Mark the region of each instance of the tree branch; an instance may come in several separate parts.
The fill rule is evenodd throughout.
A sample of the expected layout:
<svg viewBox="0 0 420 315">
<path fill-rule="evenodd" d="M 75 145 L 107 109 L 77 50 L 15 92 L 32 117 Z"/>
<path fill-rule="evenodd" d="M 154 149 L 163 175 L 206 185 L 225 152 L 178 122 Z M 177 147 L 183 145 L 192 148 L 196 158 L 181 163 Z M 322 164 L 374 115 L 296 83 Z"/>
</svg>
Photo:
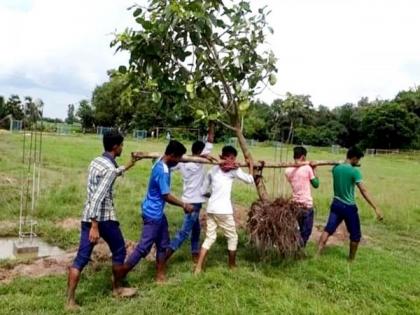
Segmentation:
<svg viewBox="0 0 420 315">
<path fill-rule="evenodd" d="M 217 119 L 217 121 L 223 125 L 225 127 L 231 130 L 236 131 L 236 128 L 226 123 L 221 120 Z"/>
</svg>

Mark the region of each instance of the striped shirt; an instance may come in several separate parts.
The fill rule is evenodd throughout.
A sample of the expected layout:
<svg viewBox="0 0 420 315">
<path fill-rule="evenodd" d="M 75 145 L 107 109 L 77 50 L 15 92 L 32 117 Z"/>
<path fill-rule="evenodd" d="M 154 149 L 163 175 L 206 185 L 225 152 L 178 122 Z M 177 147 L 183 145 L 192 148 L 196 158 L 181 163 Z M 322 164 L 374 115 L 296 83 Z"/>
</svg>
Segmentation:
<svg viewBox="0 0 420 315">
<path fill-rule="evenodd" d="M 117 177 L 123 174 L 125 170 L 125 166 L 118 167 L 114 159 L 105 153 L 104 155 L 96 158 L 92 161 L 89 167 L 89 173 L 87 183 L 87 199 L 85 203 L 82 218 L 82 222 L 91 222 L 91 219 L 95 219 L 98 221 L 106 221 L 110 220 L 117 221 L 116 217 L 113 199 L 113 185 Z"/>
</svg>

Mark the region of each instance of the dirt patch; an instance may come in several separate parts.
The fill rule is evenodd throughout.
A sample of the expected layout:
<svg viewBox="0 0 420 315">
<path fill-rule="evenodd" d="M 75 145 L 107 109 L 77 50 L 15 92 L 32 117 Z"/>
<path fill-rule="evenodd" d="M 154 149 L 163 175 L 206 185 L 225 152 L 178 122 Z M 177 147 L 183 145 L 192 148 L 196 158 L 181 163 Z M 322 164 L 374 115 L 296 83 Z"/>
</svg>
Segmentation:
<svg viewBox="0 0 420 315">
<path fill-rule="evenodd" d="M 74 230 L 80 230 L 81 227 L 80 218 L 67 218 L 56 222 L 56 224 L 57 226 L 67 231 Z"/>
<path fill-rule="evenodd" d="M 248 214 L 249 208 L 239 205 L 235 204 L 234 206 L 233 204 L 234 212 L 234 217 L 237 229 L 245 228 Z M 200 224 L 204 234 L 206 230 L 206 213 L 205 209 L 201 212 L 200 217 Z"/>
<path fill-rule="evenodd" d="M 343 245 L 343 244 L 348 242 L 349 240 L 349 234 L 346 227 L 344 222 L 338 226 L 338 227 L 335 233 L 329 237 L 327 244 L 327 246 L 330 245 L 336 246 L 339 245 Z M 310 239 L 311 240 L 316 243 L 318 242 L 321 235 L 324 229 L 324 225 L 318 223 L 314 225 L 314 226 Z M 365 235 L 363 235 L 361 242 L 361 244 L 365 244 L 370 238 L 369 236 Z"/>
<path fill-rule="evenodd" d="M 10 186 L 10 185 L 14 186 L 18 184 L 18 179 L 14 177 L 11 177 L 7 175 L 4 173 L 0 173 L 0 186 Z"/>
<path fill-rule="evenodd" d="M 11 268 L 0 268 L 0 283 L 9 283 L 15 278 L 23 276 L 33 278 L 37 278 L 52 275 L 61 275 L 67 273 L 68 266 L 70 266 L 76 255 L 76 250 L 72 250 L 62 255 L 53 257 L 41 258 L 35 260 L 27 263 L 20 263 Z M 97 270 L 102 263 L 111 261 L 111 253 L 107 244 L 101 238 L 99 242 L 94 248 L 91 258 L 90 267 Z M 132 253 L 137 243 L 130 240 L 126 240 L 126 244 L 127 256 Z M 146 258 L 146 260 L 154 262 L 156 258 L 156 249 L 154 245 L 151 251 Z"/>
<path fill-rule="evenodd" d="M 0 229 L 1 233 L 0 234 L 3 235 L 7 234 L 12 231 L 14 231 L 17 227 L 18 229 L 18 223 L 13 221 L 7 220 L 3 220 L 5 221 L 0 221 Z"/>
<path fill-rule="evenodd" d="M 67 268 L 71 262 L 74 257 L 75 253 L 67 253 L 60 256 L 48 258 L 41 258 L 27 264 L 19 264 L 9 270 L 5 269 L 0 269 L 0 283 L 9 283 L 15 278 L 20 276 L 24 276 L 32 278 L 37 278 L 51 275 L 64 274 L 67 270 Z"/>
<path fill-rule="evenodd" d="M 247 219 L 248 217 L 249 208 L 239 205 L 235 204 L 234 207 L 234 217 L 237 228 L 245 228 Z"/>
</svg>

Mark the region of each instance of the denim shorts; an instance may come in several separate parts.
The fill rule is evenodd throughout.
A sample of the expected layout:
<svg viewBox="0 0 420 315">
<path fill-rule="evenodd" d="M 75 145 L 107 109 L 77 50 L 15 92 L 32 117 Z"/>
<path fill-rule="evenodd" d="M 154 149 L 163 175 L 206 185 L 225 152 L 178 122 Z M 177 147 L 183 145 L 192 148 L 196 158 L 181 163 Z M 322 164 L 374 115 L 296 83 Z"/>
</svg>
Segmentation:
<svg viewBox="0 0 420 315">
<path fill-rule="evenodd" d="M 356 205 L 349 205 L 335 198 L 334 198 L 330 208 L 330 212 L 327 224 L 324 230 L 330 235 L 334 233 L 341 222 L 344 220 L 348 231 L 350 235 L 350 240 L 354 242 L 359 242 L 361 238 L 361 230 L 360 221 L 358 213 L 358 209 Z"/>
</svg>

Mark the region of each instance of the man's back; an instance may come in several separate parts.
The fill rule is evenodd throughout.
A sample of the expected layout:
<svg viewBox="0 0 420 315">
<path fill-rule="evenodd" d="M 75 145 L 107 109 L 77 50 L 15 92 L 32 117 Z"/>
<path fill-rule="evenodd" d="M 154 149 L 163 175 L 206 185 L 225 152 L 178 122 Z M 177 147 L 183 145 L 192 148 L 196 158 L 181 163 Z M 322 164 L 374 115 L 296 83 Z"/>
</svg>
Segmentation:
<svg viewBox="0 0 420 315">
<path fill-rule="evenodd" d="M 362 176 L 359 170 L 355 167 L 348 163 L 344 163 L 338 165 L 334 167 L 332 171 L 333 175 L 334 197 L 343 202 L 350 205 L 355 205 L 354 186 L 362 181 Z"/>
<path fill-rule="evenodd" d="M 309 165 L 303 165 L 305 166 L 286 168 L 285 174 L 288 180 L 291 185 L 293 194 L 293 200 L 298 203 L 302 204 L 309 208 L 313 208 L 313 201 L 311 193 L 311 180 L 315 178 L 313 170 Z"/>
<path fill-rule="evenodd" d="M 189 162 L 187 163 L 180 163 L 175 167 L 171 170 L 179 170 L 183 177 L 183 190 L 182 201 L 190 203 L 200 203 L 205 202 L 205 198 L 200 194 L 200 189 L 204 181 L 205 175 L 205 170 L 204 165 L 200 163 Z M 212 143 L 207 142 L 203 151 L 202 152 L 202 156 L 210 153 L 213 146 Z"/>
<path fill-rule="evenodd" d="M 101 156 L 96 158 L 90 163 L 87 184 L 87 196 L 83 214 L 82 221 L 86 222 L 90 222 L 90 216 L 93 209 L 98 209 L 99 213 L 98 221 L 112 220 L 116 220 L 115 211 L 113 201 L 113 187 L 116 177 L 120 175 L 122 171 L 116 168 L 112 161 L 108 158 L 104 156 Z"/>
</svg>

